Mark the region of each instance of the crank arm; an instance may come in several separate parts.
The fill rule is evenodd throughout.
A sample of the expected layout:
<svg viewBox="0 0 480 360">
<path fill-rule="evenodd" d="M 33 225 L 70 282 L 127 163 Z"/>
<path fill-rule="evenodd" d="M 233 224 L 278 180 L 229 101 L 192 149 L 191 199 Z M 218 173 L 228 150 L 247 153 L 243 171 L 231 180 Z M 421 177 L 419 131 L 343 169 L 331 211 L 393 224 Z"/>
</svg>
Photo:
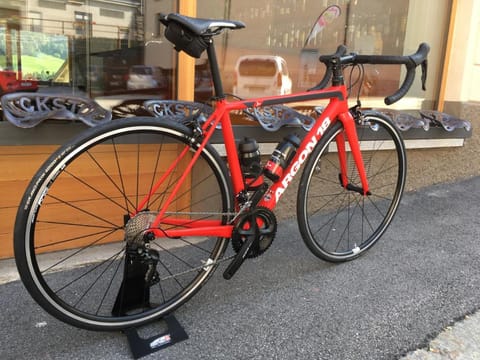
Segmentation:
<svg viewBox="0 0 480 360">
<path fill-rule="evenodd" d="M 240 249 L 226 269 L 223 274 L 224 279 L 228 280 L 232 278 L 233 276 L 243 263 L 249 251 L 255 243 L 256 237 L 251 235 L 244 243 Z"/>
</svg>

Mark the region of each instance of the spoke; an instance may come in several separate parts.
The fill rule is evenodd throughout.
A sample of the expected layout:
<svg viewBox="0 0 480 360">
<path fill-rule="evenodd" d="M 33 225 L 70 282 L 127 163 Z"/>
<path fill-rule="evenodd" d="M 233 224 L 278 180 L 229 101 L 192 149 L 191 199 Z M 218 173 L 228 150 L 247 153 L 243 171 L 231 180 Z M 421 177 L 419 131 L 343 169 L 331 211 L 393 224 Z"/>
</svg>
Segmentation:
<svg viewBox="0 0 480 360">
<path fill-rule="evenodd" d="M 99 305 L 95 314 L 98 315 L 103 304 L 109 291 L 112 286 L 113 282 L 117 275 L 118 271 L 120 268 L 122 264 L 122 261 L 118 261 L 118 263 L 113 275 L 110 280 L 107 288 L 104 294 L 104 295 L 99 303 Z M 116 258 L 112 260 L 111 265 L 116 259 Z M 116 254 L 119 255 L 120 253 Z"/>
<path fill-rule="evenodd" d="M 183 237 L 181 237 L 175 240 L 180 240 L 185 243 L 194 247 L 208 254 L 211 254 L 211 250 L 209 250 L 205 249 L 198 245 L 190 241 L 189 241 Z M 206 240 L 209 240 L 209 238 L 206 238 Z"/>
<path fill-rule="evenodd" d="M 201 179 L 196 182 L 194 187 L 189 187 L 184 191 L 182 193 L 178 193 L 173 200 L 174 201 L 181 198 L 186 195 L 193 192 L 194 190 L 202 185 L 212 178 L 215 175 L 211 174 Z M 156 203 L 161 197 L 161 201 L 159 202 L 159 206 L 157 210 L 160 211 L 160 206 L 162 206 L 164 198 L 166 194 L 168 189 L 173 185 L 171 184 L 176 184 L 183 174 L 179 174 L 177 178 L 173 179 L 171 178 L 169 182 L 165 191 L 160 194 L 153 200 L 151 202 L 152 205 Z M 193 206 L 212 197 L 219 195 L 217 194 L 213 194 L 207 198 L 203 198 L 194 203 L 189 204 L 189 208 Z"/>
<path fill-rule="evenodd" d="M 347 224 L 344 229 L 340 236 L 336 246 L 335 248 L 335 252 L 337 252 L 343 239 L 344 239 L 344 235 L 347 234 L 347 250 L 351 250 L 350 247 L 350 228 L 351 220 L 353 217 L 358 207 L 361 207 L 357 201 L 357 205 L 353 207 L 353 210 L 350 216 L 351 203 L 352 202 L 348 201 L 348 205 L 347 220 Z M 351 195 L 349 193 L 348 198 L 350 199 Z M 361 235 L 362 237 L 363 240 L 363 231 Z M 362 221 L 363 223 L 363 218 Z"/>
<path fill-rule="evenodd" d="M 345 189 L 342 187 L 339 188 L 342 190 L 336 193 L 332 193 L 316 195 L 311 195 L 310 194 L 309 199 L 320 198 L 333 198 L 342 195 L 345 193 Z M 331 199 L 333 200 L 335 199 Z"/>
<path fill-rule="evenodd" d="M 107 261 L 103 262 L 103 264 L 108 264 L 105 268 L 90 285 L 83 294 L 77 301 L 73 306 L 77 306 L 90 291 L 100 279 L 104 273 L 108 270 L 115 260 L 119 254 L 118 252 L 116 255 Z M 102 302 L 104 298 L 105 298 L 109 288 L 108 286 L 107 289 L 102 298 Z M 112 282 L 113 280 L 113 276 L 111 280 Z M 101 307 L 101 302 L 100 305 Z"/>
<path fill-rule="evenodd" d="M 112 226 L 105 226 L 90 224 L 73 223 L 69 222 L 52 221 L 42 220 L 38 220 L 37 223 L 57 225 L 71 226 L 80 227 L 96 228 L 105 229 L 112 229 Z"/>
<path fill-rule="evenodd" d="M 125 185 L 124 185 L 122 173 L 116 145 L 115 140 L 112 138 L 111 140 L 114 151 L 115 156 L 115 160 L 117 168 L 120 181 L 121 189 L 119 188 L 118 187 L 116 183 L 114 183 L 114 186 L 116 186 L 120 193 L 123 197 L 125 201 L 125 208 L 127 209 L 127 213 L 131 213 L 128 211 L 129 207 L 129 202 L 132 207 L 134 206 L 126 195 Z"/>
<path fill-rule="evenodd" d="M 206 267 L 210 268 L 210 267 L 219 265 L 220 264 L 227 261 L 231 261 L 235 256 L 236 255 L 232 255 L 228 257 L 227 257 L 214 261 L 211 262 L 207 265 L 203 264 L 185 271 L 178 273 L 174 275 L 168 276 L 160 279 L 160 281 L 165 281 L 171 278 L 175 278 L 178 277 L 188 274 L 192 272 L 198 272 Z"/>
<path fill-rule="evenodd" d="M 362 209 L 362 221 L 365 220 L 367 221 L 367 223 L 372 231 L 374 231 L 375 230 L 373 225 L 371 223 L 369 219 L 369 217 L 365 212 L 364 206 L 360 209 Z M 364 198 L 362 198 L 363 205 L 365 203 Z M 383 218 L 384 215 L 380 213 Z M 371 200 L 368 196 L 369 201 L 371 201 Z"/>
<path fill-rule="evenodd" d="M 384 184 L 380 186 L 374 186 L 372 190 L 372 188 L 369 190 L 373 193 L 369 196 L 380 196 L 382 195 L 377 195 L 376 192 L 381 189 L 388 188 L 392 187 L 392 185 L 394 189 L 396 185 L 396 182 L 392 182 L 390 183 Z"/>
<path fill-rule="evenodd" d="M 158 152 L 157 150 L 157 155 L 154 170 L 152 176 L 151 182 L 149 190 L 149 194 L 151 193 L 154 186 L 156 176 L 158 168 L 159 161 L 163 146 L 163 142 L 160 142 Z M 148 209 L 150 206 L 150 202 L 151 198 L 149 195 L 148 199 L 148 200 L 146 205 Z"/>
<path fill-rule="evenodd" d="M 48 196 L 65 205 L 79 211 L 92 217 L 96 219 L 111 225 L 112 227 L 116 228 L 119 226 L 99 216 L 74 205 L 59 198 L 50 194 L 48 194 Z"/>
<path fill-rule="evenodd" d="M 91 153 L 91 152 L 87 150 L 86 153 L 97 166 L 100 170 L 107 178 L 114 187 L 118 190 L 125 200 L 126 202 L 126 206 L 124 207 L 128 208 L 127 201 L 129 202 L 128 198 L 127 198 L 123 182 L 123 178 L 120 172 L 120 167 L 119 170 L 119 175 L 122 187 L 122 189 L 121 190 L 119 186 L 105 170 L 103 167 L 96 159 Z M 112 145 L 114 145 L 114 152 L 116 157 L 118 156 L 115 144 Z M 119 167 L 118 159 L 117 157 L 117 163 Z M 112 142 L 113 144 L 113 139 L 112 138 Z"/>
<path fill-rule="evenodd" d="M 71 285 L 84 277 L 104 264 L 111 261 L 111 259 L 115 258 L 125 250 L 121 249 L 120 251 L 114 254 L 109 258 L 101 262 L 89 270 L 82 274 L 78 276 L 60 288 L 55 291 L 55 293 L 59 293 Z"/>
<path fill-rule="evenodd" d="M 176 184 L 179 179 L 180 179 L 181 175 L 179 176 L 175 179 L 173 179 L 173 175 L 176 171 L 178 169 L 174 168 L 176 169 L 172 169 L 171 173 L 168 177 L 168 182 L 166 187 L 163 192 L 159 193 L 152 201 L 151 197 L 149 200 L 152 207 L 159 200 L 159 204 L 157 210 L 158 211 L 162 210 L 159 208 L 164 205 L 165 196 L 167 196 L 168 190 L 173 186 L 171 185 Z"/>
<path fill-rule="evenodd" d="M 333 179 L 322 177 L 324 176 L 315 176 L 316 179 L 323 181 L 327 183 L 333 184 L 341 186 L 340 181 L 337 179 L 331 180 Z"/>
<path fill-rule="evenodd" d="M 380 172 L 380 168 L 376 173 L 369 176 L 370 181 L 374 180 L 376 178 L 380 175 L 382 175 L 393 169 L 395 170 L 400 166 L 398 165 L 400 164 L 396 163 L 391 166 L 387 168 L 383 169 Z"/>
<path fill-rule="evenodd" d="M 66 239 L 46 244 L 47 245 L 36 246 L 34 250 L 46 248 L 57 245 L 61 244 L 65 244 L 71 242 L 82 239 L 85 239 L 93 236 L 105 234 L 109 235 L 114 233 L 114 232 L 118 230 L 122 230 L 122 228 L 118 228 L 114 229 L 109 228 L 109 230 L 92 233 L 86 234 L 79 236 Z"/>
<path fill-rule="evenodd" d="M 101 196 L 101 198 L 105 199 L 111 202 L 121 209 L 125 211 L 127 211 L 127 209 L 122 205 L 116 202 L 112 197 L 105 194 L 92 186 L 85 181 L 80 178 L 69 171 L 68 170 L 64 170 L 64 172 L 72 177 L 79 182 L 92 190 Z M 100 199 L 95 199 L 96 201 Z"/>
<path fill-rule="evenodd" d="M 184 287 L 177 278 L 178 274 L 176 274 L 174 275 L 166 265 L 159 259 L 159 262 L 161 265 L 167 272 L 170 276 L 166 278 L 168 279 L 173 278 L 174 280 L 182 290 Z M 163 288 L 161 284 L 164 279 L 160 279 L 159 283 L 160 289 L 162 293 L 162 297 L 164 297 L 163 290 Z"/>
<path fill-rule="evenodd" d="M 165 248 L 159 244 L 155 242 L 154 241 L 154 245 L 158 247 L 160 250 L 164 251 L 168 254 L 175 258 L 190 268 L 194 268 L 195 266 L 192 265 L 187 262 L 176 255 L 172 252 Z"/>
<path fill-rule="evenodd" d="M 310 216 L 314 216 L 315 215 L 332 203 L 336 200 L 338 200 L 337 197 L 332 197 L 331 199 L 318 209 L 313 212 Z M 345 198 L 347 193 L 344 191 L 343 191 L 335 195 L 340 196 L 342 196 Z M 341 198 L 340 203 L 343 203 L 343 199 L 342 200 Z M 324 197 L 328 197 L 328 195 L 324 195 Z M 314 197 L 310 197 L 309 195 L 309 198 L 316 198 Z M 319 197 L 321 196 L 316 196 Z"/>
<path fill-rule="evenodd" d="M 117 230 L 113 230 L 96 240 L 84 247 L 80 248 L 76 251 L 65 258 L 57 262 L 45 269 L 41 271 L 42 274 L 47 272 L 55 267 L 80 253 L 85 250 L 89 248 L 90 248 L 110 235 L 112 234 Z"/>
<path fill-rule="evenodd" d="M 370 202 L 377 211 L 382 217 L 385 217 L 386 213 L 385 215 L 377 205 L 376 202 L 375 202 L 370 199 L 369 198 Z"/>
<path fill-rule="evenodd" d="M 383 195 L 380 195 L 375 192 L 368 196 L 370 198 L 374 197 L 379 199 L 389 201 L 391 202 L 393 199 L 392 197 L 388 197 Z M 372 202 L 374 201 L 372 200 L 371 200 Z"/>
<path fill-rule="evenodd" d="M 340 212 L 347 208 L 348 204 L 346 206 L 340 207 L 337 210 L 330 218 L 326 220 L 324 224 L 316 231 L 312 232 L 314 236 L 319 233 L 322 229 L 330 223 L 332 222 L 332 226 L 330 227 L 329 232 L 333 226 L 333 225 L 335 222 L 335 220 Z M 346 194 L 343 194 L 343 199 L 340 199 L 340 204 L 343 204 L 346 197 Z"/>
</svg>

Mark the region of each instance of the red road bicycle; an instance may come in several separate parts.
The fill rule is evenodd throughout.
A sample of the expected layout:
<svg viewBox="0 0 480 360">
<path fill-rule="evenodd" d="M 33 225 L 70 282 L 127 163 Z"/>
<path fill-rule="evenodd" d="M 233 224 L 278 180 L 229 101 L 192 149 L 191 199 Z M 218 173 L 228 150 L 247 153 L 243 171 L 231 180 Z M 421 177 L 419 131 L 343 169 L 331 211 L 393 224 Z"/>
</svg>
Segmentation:
<svg viewBox="0 0 480 360">
<path fill-rule="evenodd" d="M 277 232 L 277 221 L 273 210 L 297 174 L 303 169 L 298 187 L 297 216 L 301 235 L 308 248 L 319 258 L 333 262 L 352 260 L 372 247 L 389 226 L 399 205 L 406 178 L 406 154 L 401 135 L 389 118 L 377 112 L 348 107 L 348 90 L 343 78 L 345 68 L 362 64 L 404 64 L 407 68 L 405 81 L 396 93 L 386 98 L 386 103 L 393 103 L 404 96 L 412 84 L 417 66 L 424 63 L 429 47 L 423 43 L 415 54 L 408 56 L 372 56 L 348 54 L 342 45 L 335 54 L 319 58 L 327 67 L 326 75 L 319 85 L 308 91 L 288 95 L 229 101 L 224 94 L 212 38 L 226 29 L 239 29 L 245 27 L 241 22 L 190 18 L 176 14 L 170 14 L 160 19 L 166 27 L 165 36 L 180 50 L 197 57 L 207 50 L 215 91 L 214 108 L 207 118 L 199 111 L 180 119 L 171 117 L 137 117 L 119 120 L 89 129 L 51 155 L 32 180 L 19 206 L 14 233 L 15 257 L 22 281 L 35 300 L 52 315 L 72 325 L 93 330 L 113 330 L 136 326 L 164 316 L 189 300 L 209 278 L 220 263 L 229 260 L 223 276 L 230 279 L 245 259 L 261 255 L 269 248 Z M 249 138 L 236 140 L 229 114 L 233 111 L 245 111 L 251 114 L 268 113 L 271 126 L 283 125 L 274 118 L 288 109 L 282 104 L 308 102 L 328 99 L 328 105 L 303 127 L 291 127 L 291 132 L 267 160 L 261 158 L 255 141 Z M 222 133 L 227 159 L 222 158 L 211 143 L 213 133 Z M 233 246 L 226 252 L 229 241 Z"/>
</svg>

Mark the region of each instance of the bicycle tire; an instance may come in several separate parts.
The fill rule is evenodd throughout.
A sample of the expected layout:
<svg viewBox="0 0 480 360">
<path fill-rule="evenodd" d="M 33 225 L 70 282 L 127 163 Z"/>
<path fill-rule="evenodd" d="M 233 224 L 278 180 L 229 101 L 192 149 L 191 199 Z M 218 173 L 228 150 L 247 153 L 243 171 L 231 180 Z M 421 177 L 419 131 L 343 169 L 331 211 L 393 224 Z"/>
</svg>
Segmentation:
<svg viewBox="0 0 480 360">
<path fill-rule="evenodd" d="M 151 118 L 129 118 L 115 121 L 86 131 L 51 155 L 31 181 L 18 209 L 14 233 L 14 248 L 16 262 L 22 281 L 33 298 L 51 315 L 74 326 L 92 330 L 118 330 L 141 325 L 167 315 L 190 299 L 205 283 L 213 273 L 227 246 L 228 238 L 157 238 L 150 242 L 150 248 L 158 252 L 158 262 L 154 263 L 154 251 L 148 251 L 147 261 L 137 263 L 134 269 L 126 260 L 126 226 L 137 235 L 135 226 L 144 226 L 157 214 L 169 191 L 184 171 L 184 162 L 179 164 L 148 204 L 133 217 L 134 211 L 142 195 L 149 193 L 155 180 L 185 146 L 194 152 L 199 145 L 188 128 L 171 120 Z M 227 168 L 213 146 L 207 145 L 195 164 L 187 184 L 183 187 L 168 211 L 189 219 L 194 223 L 196 219 L 221 219 L 223 224 L 228 223 L 233 207 L 233 197 Z M 155 269 L 138 289 L 133 285 L 147 278 L 148 264 Z M 137 294 L 128 299 L 128 292 Z"/>
<path fill-rule="evenodd" d="M 313 254 L 322 259 L 331 262 L 341 262 L 355 259 L 373 246 L 384 233 L 392 221 L 401 200 L 406 180 L 406 154 L 404 142 L 399 131 L 388 117 L 373 111 L 364 111 L 361 124 L 357 124 L 357 132 L 361 146 L 361 150 L 371 194 L 366 196 L 356 191 L 348 190 L 342 186 L 339 177 L 340 172 L 338 156 L 334 149 L 336 136 L 344 132 L 342 123 L 338 121 L 328 130 L 319 142 L 308 160 L 301 178 L 297 195 L 297 213 L 300 232 L 306 245 Z M 361 184 L 351 152 L 347 151 L 347 175 L 351 184 L 361 188 Z"/>
</svg>

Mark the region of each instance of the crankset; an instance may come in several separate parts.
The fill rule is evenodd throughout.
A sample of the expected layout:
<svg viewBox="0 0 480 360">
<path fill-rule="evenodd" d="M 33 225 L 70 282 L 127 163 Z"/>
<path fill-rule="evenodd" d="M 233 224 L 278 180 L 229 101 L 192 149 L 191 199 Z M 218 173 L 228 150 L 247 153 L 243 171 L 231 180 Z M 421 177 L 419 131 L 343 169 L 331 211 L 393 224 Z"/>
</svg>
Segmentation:
<svg viewBox="0 0 480 360">
<path fill-rule="evenodd" d="M 223 275 L 226 280 L 231 279 L 236 272 L 243 263 L 246 258 L 254 258 L 264 253 L 269 248 L 275 237 L 277 229 L 277 221 L 275 215 L 270 209 L 262 207 L 258 207 L 241 215 L 237 221 L 232 234 L 232 244 L 233 248 L 237 254 L 227 268 Z"/>
</svg>

